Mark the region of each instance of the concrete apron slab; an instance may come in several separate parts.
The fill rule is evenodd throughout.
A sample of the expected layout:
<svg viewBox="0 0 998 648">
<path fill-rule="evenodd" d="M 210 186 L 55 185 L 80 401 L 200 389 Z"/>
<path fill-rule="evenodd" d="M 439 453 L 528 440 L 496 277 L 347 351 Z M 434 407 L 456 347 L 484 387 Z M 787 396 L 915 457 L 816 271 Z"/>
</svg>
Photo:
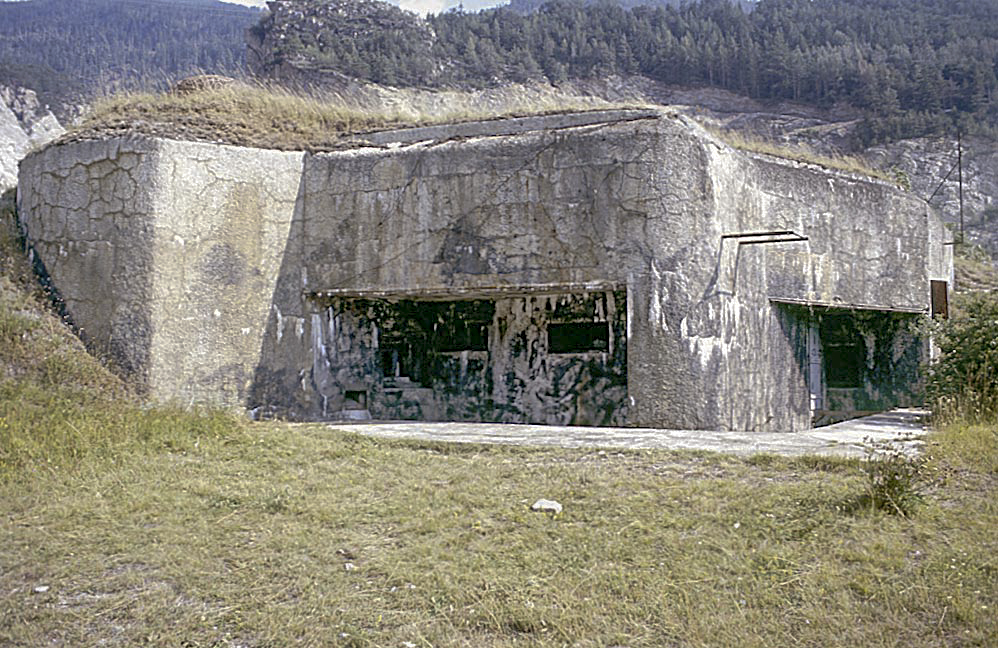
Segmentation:
<svg viewBox="0 0 998 648">
<path fill-rule="evenodd" d="M 718 431 L 533 425 L 488 423 L 426 422 L 367 422 L 330 424 L 330 428 L 341 428 L 373 437 L 461 443 L 491 443 L 527 446 L 588 447 L 642 449 L 698 450 L 741 455 L 767 453 L 787 456 L 822 455 L 862 458 L 866 456 L 864 441 L 887 442 L 895 444 L 910 452 L 915 452 L 922 442 L 917 439 L 926 433 L 928 411 L 916 409 L 898 409 L 798 433 L 765 433 Z"/>
</svg>

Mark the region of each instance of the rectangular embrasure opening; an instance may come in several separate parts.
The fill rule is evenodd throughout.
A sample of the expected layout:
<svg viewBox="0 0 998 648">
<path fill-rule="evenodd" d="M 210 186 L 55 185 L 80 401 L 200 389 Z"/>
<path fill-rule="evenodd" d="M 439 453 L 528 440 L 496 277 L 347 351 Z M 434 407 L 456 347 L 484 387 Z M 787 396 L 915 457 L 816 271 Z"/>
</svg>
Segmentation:
<svg viewBox="0 0 998 648">
<path fill-rule="evenodd" d="M 609 347 L 609 326 L 607 322 L 575 322 L 571 323 L 553 323 L 548 325 L 548 344 L 550 353 L 578 353 L 607 351 Z"/>
<path fill-rule="evenodd" d="M 326 401 L 353 408 L 363 400 L 375 419 L 491 421 L 589 425 L 613 425 L 626 423 L 627 383 L 626 290 L 601 290 L 589 292 L 552 294 L 476 295 L 475 299 L 368 298 L 357 296 L 320 298 L 324 336 L 314 354 L 322 364 L 314 382 L 333 394 Z M 351 385 L 371 385 L 363 396 Z"/>
</svg>

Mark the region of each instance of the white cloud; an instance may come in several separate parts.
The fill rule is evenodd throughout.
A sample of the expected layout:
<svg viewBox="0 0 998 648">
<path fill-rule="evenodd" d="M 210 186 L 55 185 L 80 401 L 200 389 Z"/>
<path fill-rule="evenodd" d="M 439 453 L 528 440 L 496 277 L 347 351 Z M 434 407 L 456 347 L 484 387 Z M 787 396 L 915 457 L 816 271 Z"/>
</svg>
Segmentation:
<svg viewBox="0 0 998 648">
<path fill-rule="evenodd" d="M 391 3 L 397 5 L 404 9 L 421 14 L 434 13 L 440 13 L 453 5 L 448 0 L 401 0 Z"/>
<path fill-rule="evenodd" d="M 421 14 L 442 12 L 463 3 L 461 0 L 387 0 L 405 9 Z M 506 0 L 465 0 L 463 5 L 466 10 L 471 11 L 496 6 L 500 4 L 505 4 Z M 266 7 L 265 0 L 223 0 L 223 1 L 246 6 L 259 7 Z"/>
</svg>

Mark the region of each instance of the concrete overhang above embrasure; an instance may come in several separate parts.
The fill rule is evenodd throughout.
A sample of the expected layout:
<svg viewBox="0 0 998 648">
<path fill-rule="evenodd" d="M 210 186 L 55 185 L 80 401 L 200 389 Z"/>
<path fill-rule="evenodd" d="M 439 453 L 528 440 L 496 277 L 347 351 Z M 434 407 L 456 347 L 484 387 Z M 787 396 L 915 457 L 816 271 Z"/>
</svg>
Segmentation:
<svg viewBox="0 0 998 648">
<path fill-rule="evenodd" d="M 335 289 L 305 292 L 305 297 L 314 299 L 353 298 L 396 300 L 443 301 L 484 299 L 494 299 L 498 297 L 521 297 L 595 293 L 619 290 L 626 290 L 626 282 L 590 281 L 592 282 L 546 283 L 514 285 L 504 284 L 476 286 L 472 288 L 464 287 L 418 289 L 382 287 Z"/>
<path fill-rule="evenodd" d="M 512 136 L 535 131 L 548 131 L 609 123 L 616 123 L 647 119 L 657 119 L 672 114 L 660 109 L 616 109 L 529 116 L 454 123 L 408 128 L 377 131 L 354 136 L 358 142 L 380 146 L 405 145 L 425 141 L 442 141 L 467 138 Z"/>
</svg>

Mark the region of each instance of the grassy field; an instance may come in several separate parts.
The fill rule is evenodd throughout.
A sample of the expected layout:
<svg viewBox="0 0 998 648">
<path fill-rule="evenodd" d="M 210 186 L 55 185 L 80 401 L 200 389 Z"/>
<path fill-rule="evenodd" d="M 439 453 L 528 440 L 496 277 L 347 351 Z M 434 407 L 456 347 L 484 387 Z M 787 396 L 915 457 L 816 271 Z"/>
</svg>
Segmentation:
<svg viewBox="0 0 998 648">
<path fill-rule="evenodd" d="M 860 461 L 762 456 L 744 459 L 711 454 L 544 449 L 380 441 L 317 424 L 251 423 L 226 413 L 146 408 L 90 356 L 43 304 L 6 216 L 0 229 L 0 606 L 0 646 L 518 646 L 993 646 L 998 644 L 998 427 L 951 424 L 935 433 L 922 474 L 924 499 L 907 517 L 870 508 L 867 471 Z M 558 516 L 529 511 L 537 498 L 557 499 L 565 508 Z"/>
<path fill-rule="evenodd" d="M 865 476 L 857 462 L 763 458 L 744 460 L 711 455 L 545 450 L 382 442 L 319 426 L 247 425 L 233 423 L 225 438 L 82 459 L 55 470 L 37 461 L 0 485 L 3 517 L 0 545 L 0 645 L 347 646 L 733 646 L 989 646 L 998 641 L 995 478 L 995 432 L 984 428 L 941 432 L 934 467 L 946 476 L 908 519 L 870 510 L 863 503 Z M 528 505 L 539 497 L 555 498 L 566 507 L 560 516 L 532 513 Z M 978 449 L 967 452 L 961 435 L 971 436 Z"/>
</svg>

